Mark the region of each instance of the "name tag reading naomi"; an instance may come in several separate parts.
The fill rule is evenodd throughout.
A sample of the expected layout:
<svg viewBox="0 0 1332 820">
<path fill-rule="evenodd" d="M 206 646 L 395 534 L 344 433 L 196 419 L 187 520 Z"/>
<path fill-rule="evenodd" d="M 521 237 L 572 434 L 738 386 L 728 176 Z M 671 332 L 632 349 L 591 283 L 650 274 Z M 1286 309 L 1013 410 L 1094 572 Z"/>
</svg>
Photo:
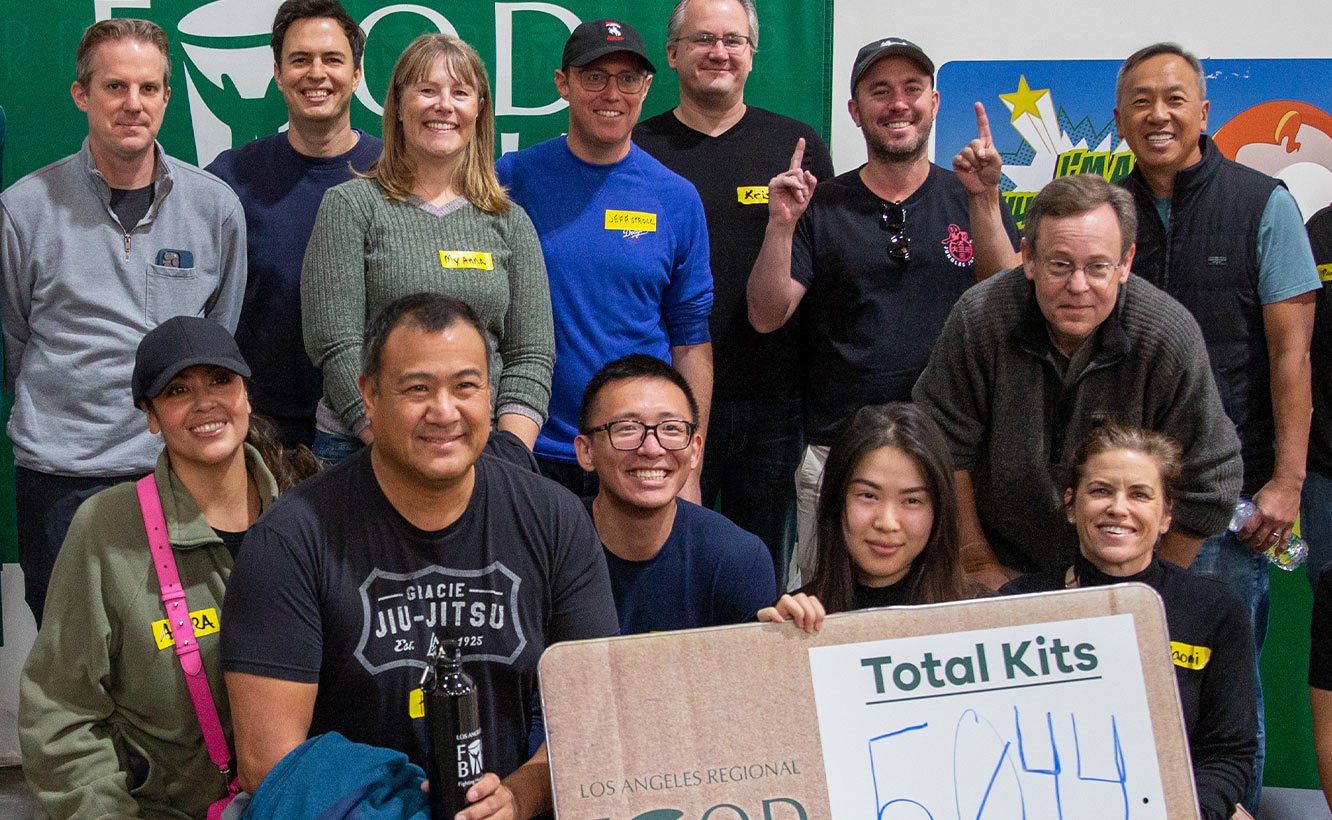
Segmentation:
<svg viewBox="0 0 1332 820">
<path fill-rule="evenodd" d="M 494 270 L 493 258 L 491 252 L 440 250 L 439 254 L 442 267 L 446 269 L 461 269 Z"/>
<path fill-rule="evenodd" d="M 760 186 L 742 186 L 737 188 L 737 199 L 740 204 L 745 205 L 749 205 L 766 204 L 769 199 L 769 188 L 765 185 Z"/>
<path fill-rule="evenodd" d="M 657 215 L 652 213 L 634 211 L 612 210 L 608 209 L 605 213 L 605 230 L 630 230 L 644 232 L 656 232 Z"/>
</svg>

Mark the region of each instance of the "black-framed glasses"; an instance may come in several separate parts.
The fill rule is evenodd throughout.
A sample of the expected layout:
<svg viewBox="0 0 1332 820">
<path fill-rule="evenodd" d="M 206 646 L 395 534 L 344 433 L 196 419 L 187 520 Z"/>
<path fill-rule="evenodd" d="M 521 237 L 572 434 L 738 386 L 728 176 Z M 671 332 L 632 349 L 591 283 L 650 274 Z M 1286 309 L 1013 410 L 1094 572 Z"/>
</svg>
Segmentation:
<svg viewBox="0 0 1332 820">
<path fill-rule="evenodd" d="M 596 69 L 587 70 L 577 69 L 574 73 L 580 86 L 587 92 L 598 92 L 604 90 L 613 76 L 619 90 L 625 94 L 636 94 L 642 90 L 647 76 L 645 72 L 624 72 L 612 75 L 607 72 Z"/>
<path fill-rule="evenodd" d="M 906 210 L 900 203 L 883 203 L 881 207 L 880 222 L 880 228 L 889 234 L 888 245 L 888 255 L 891 260 L 899 262 L 905 262 L 910 260 L 910 239 L 906 231 Z"/>
<path fill-rule="evenodd" d="M 584 435 L 592 435 L 598 432 L 606 432 L 610 443 L 615 450 L 632 451 L 641 447 L 649 433 L 653 434 L 662 448 L 671 451 L 684 450 L 691 444 L 696 425 L 689 421 L 676 419 L 670 419 L 651 425 L 633 420 L 616 420 L 584 431 Z"/>
<path fill-rule="evenodd" d="M 733 33 L 719 35 L 709 32 L 700 32 L 692 35 L 674 38 L 672 42 L 684 41 L 696 49 L 703 51 L 711 51 L 717 43 L 721 42 L 726 50 L 733 53 L 738 53 L 754 43 L 749 36 Z"/>
</svg>

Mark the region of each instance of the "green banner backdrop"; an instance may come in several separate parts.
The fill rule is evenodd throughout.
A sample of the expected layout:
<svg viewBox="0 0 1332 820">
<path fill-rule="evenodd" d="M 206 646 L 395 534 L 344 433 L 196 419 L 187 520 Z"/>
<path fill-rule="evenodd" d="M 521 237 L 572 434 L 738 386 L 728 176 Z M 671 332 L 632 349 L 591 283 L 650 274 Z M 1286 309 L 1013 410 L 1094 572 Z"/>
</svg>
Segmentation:
<svg viewBox="0 0 1332 820">
<path fill-rule="evenodd" d="M 8 116 L 8 137 L 3 156 L 3 179 L 10 181 L 77 150 L 87 130 L 86 119 L 70 100 L 75 48 L 85 26 L 108 17 L 142 17 L 162 25 L 171 42 L 172 94 L 159 139 L 171 155 L 205 166 L 221 151 L 282 128 L 287 120 L 282 97 L 273 82 L 269 31 L 278 0 L 7 0 L 0 12 L 0 102 Z M 422 32 L 438 30 L 457 34 L 479 50 L 490 73 L 501 146 L 512 151 L 564 132 L 568 115 L 553 86 L 553 74 L 569 31 L 580 21 L 617 16 L 641 31 L 660 73 L 645 103 L 644 117 L 672 108 L 678 100 L 675 79 L 665 57 L 666 22 L 675 0 L 512 2 L 478 0 L 342 0 L 367 33 L 363 83 L 351 110 L 354 126 L 378 135 L 384 94 L 394 60 L 408 42 Z M 803 0 L 760 0 L 760 46 L 747 90 L 747 101 L 806 121 L 829 137 L 832 3 Z M 0 443 L 0 564 L 18 561 L 13 526 L 12 452 L 6 440 Z"/>
</svg>

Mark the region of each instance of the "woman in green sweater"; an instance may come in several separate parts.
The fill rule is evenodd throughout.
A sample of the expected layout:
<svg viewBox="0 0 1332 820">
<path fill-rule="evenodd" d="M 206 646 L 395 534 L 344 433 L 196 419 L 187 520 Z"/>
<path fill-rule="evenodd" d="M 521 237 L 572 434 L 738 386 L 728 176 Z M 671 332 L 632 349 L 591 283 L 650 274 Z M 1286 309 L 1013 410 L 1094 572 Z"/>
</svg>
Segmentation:
<svg viewBox="0 0 1332 820">
<path fill-rule="evenodd" d="M 396 62 L 383 114 L 383 154 L 364 176 L 330 189 L 323 200 L 304 260 L 301 286 L 304 335 L 307 351 L 324 376 L 324 397 L 317 411 L 316 454 L 327 461 L 338 460 L 373 440 L 358 390 L 363 328 L 382 308 L 399 297 L 419 292 L 437 292 L 464 300 L 481 318 L 494 352 L 491 367 L 496 429 L 514 434 L 530 449 L 545 418 L 554 358 L 553 329 L 548 282 L 538 236 L 528 216 L 507 198 L 493 171 L 494 121 L 487 75 L 479 55 L 469 45 L 450 35 L 426 34 L 411 43 Z"/>
</svg>

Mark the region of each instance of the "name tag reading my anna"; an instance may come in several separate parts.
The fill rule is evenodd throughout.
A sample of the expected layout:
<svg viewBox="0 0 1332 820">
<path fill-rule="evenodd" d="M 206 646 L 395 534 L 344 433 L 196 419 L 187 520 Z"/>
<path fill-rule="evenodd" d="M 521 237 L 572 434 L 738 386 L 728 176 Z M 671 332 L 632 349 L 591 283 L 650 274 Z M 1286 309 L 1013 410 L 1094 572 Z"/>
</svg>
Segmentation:
<svg viewBox="0 0 1332 820">
<path fill-rule="evenodd" d="M 439 254 L 442 267 L 446 269 L 461 269 L 494 270 L 493 258 L 491 252 L 439 250 Z"/>
</svg>

